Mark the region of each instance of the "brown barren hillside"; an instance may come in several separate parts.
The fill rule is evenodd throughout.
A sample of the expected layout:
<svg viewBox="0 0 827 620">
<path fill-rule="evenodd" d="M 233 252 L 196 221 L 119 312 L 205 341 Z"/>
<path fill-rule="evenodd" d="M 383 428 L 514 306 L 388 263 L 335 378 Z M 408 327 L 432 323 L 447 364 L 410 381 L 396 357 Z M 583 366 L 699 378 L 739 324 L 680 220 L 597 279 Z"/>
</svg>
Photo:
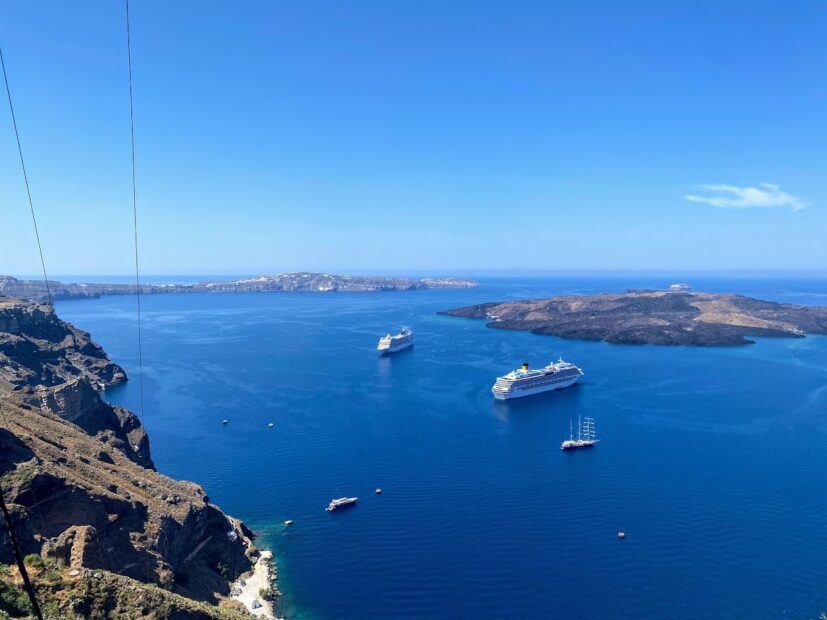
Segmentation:
<svg viewBox="0 0 827 620">
<path fill-rule="evenodd" d="M 58 319 L 49 305 L 0 298 L 0 481 L 24 555 L 38 558 L 36 585 L 48 599 L 44 602 L 60 617 L 118 617 L 115 611 L 144 600 L 148 609 L 167 609 L 151 617 L 245 617 L 246 612 L 228 598 L 231 582 L 250 568 L 259 554 L 251 542 L 251 531 L 213 505 L 199 484 L 171 479 L 154 470 L 148 438 L 138 418 L 128 410 L 111 406 L 100 398 L 98 390 L 126 380 L 126 374 L 83 332 Z M 13 559 L 8 536 L 4 527 L 0 533 L 0 595 L 13 594 L 17 577 Z"/>
<path fill-rule="evenodd" d="M 489 320 L 488 327 L 502 329 L 523 330 L 573 339 L 602 340 L 613 343 L 636 344 L 728 346 L 750 344 L 749 337 L 803 337 L 806 333 L 827 334 L 827 308 L 775 303 L 732 294 L 641 291 L 631 291 L 624 294 L 605 294 L 589 296 L 564 296 L 546 299 L 488 303 L 440 312 L 445 315 Z"/>
</svg>

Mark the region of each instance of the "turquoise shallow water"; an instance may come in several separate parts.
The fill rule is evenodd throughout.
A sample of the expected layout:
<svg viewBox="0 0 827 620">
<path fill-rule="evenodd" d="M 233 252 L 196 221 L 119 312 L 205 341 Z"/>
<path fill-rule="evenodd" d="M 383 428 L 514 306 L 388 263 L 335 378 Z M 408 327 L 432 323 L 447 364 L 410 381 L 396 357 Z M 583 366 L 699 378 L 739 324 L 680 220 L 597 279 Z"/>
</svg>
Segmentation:
<svg viewBox="0 0 827 620">
<path fill-rule="evenodd" d="M 246 521 L 278 556 L 283 611 L 289 618 L 514 617 L 618 618 L 814 617 L 827 608 L 827 490 L 827 337 L 764 341 L 742 348 L 633 347 L 574 341 L 486 329 L 482 322 L 438 316 L 435 311 L 488 300 L 666 285 L 669 281 L 629 277 L 490 280 L 477 290 L 370 294 L 178 295 L 144 297 L 145 415 L 155 462 L 163 473 L 200 482 L 218 505 Z M 134 300 L 125 296 L 58 303 L 59 315 L 88 331 L 134 379 L 106 396 L 137 411 L 137 389 Z M 566 391 L 497 404 L 488 392 L 493 379 L 526 360 L 537 366 L 561 355 L 583 367 L 582 384 Z M 808 304 L 827 304 L 826 280 L 692 279 L 696 287 Z M 572 416 L 594 416 L 602 443 L 593 451 L 570 454 L 558 450 Z M 373 350 L 379 335 L 403 324 L 416 330 L 416 347 L 390 358 L 377 358 Z M 333 515 L 323 511 L 331 497 L 359 495 L 359 506 Z"/>
</svg>

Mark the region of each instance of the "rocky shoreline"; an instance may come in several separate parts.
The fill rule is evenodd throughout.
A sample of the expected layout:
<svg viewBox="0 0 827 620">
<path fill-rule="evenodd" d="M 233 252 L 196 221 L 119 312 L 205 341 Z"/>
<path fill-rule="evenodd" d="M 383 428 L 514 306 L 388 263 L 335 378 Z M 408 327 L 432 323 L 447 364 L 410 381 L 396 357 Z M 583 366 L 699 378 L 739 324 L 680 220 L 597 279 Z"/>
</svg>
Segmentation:
<svg viewBox="0 0 827 620">
<path fill-rule="evenodd" d="M 231 593 L 232 599 L 238 601 L 255 616 L 269 620 L 276 620 L 274 601 L 281 594 L 274 584 L 276 577 L 272 553 L 268 551 L 263 551 L 251 571 L 243 575 L 233 583 Z"/>
<path fill-rule="evenodd" d="M 691 293 L 680 291 L 630 291 L 620 295 L 564 296 L 546 299 L 487 303 L 444 311 L 438 313 L 450 316 L 488 320 L 487 326 L 496 329 L 519 330 L 571 339 L 598 340 L 619 344 L 690 345 L 699 346 L 738 346 L 752 343 L 749 337 L 771 337 L 800 338 L 808 334 L 827 334 L 827 307 L 800 306 L 760 300 L 734 294 Z"/>
<path fill-rule="evenodd" d="M 453 278 L 426 278 L 418 279 L 365 276 L 346 276 L 304 272 L 277 274 L 231 281 L 208 281 L 192 284 L 141 284 L 140 291 L 144 295 L 193 293 L 312 292 L 370 292 L 470 288 L 478 286 L 473 280 Z M 105 295 L 135 294 L 135 284 L 99 283 L 65 283 L 49 280 L 49 292 L 43 280 L 22 280 L 9 276 L 0 276 L 0 295 L 14 298 L 43 301 L 48 299 L 48 291 L 55 300 L 95 298 Z"/>
<path fill-rule="evenodd" d="M 169 609 L 169 614 L 154 617 L 249 618 L 243 606 L 231 600 L 231 583 L 255 566 L 261 555 L 253 543 L 253 534 L 240 521 L 224 514 L 196 483 L 175 480 L 156 472 L 151 458 L 149 439 L 136 415 L 104 402 L 97 391 L 127 380 L 125 371 L 111 361 L 88 334 L 59 319 L 49 305 L 0 297 L 0 479 L 23 552 L 33 561 L 33 572 L 44 574 L 34 581 L 48 608 L 61 617 L 109 617 L 113 609 L 126 605 L 124 613 L 135 613 L 130 606 L 144 600 L 150 608 Z M 5 528 L 0 533 L 0 566 L 14 563 Z M 0 588 L 14 586 L 19 577 L 12 568 L 0 570 Z M 120 583 L 128 584 L 128 593 L 121 590 Z"/>
</svg>

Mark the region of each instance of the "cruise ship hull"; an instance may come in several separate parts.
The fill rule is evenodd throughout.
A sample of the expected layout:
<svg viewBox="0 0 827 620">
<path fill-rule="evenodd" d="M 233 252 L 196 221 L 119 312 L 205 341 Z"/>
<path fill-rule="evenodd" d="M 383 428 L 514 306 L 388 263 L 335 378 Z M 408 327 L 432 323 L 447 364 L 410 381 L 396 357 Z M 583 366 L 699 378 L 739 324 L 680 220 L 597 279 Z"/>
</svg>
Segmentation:
<svg viewBox="0 0 827 620">
<path fill-rule="evenodd" d="M 503 391 L 496 390 L 492 388 L 492 392 L 496 400 L 506 400 L 524 397 L 564 388 L 571 386 L 579 380 L 581 375 L 575 375 L 570 378 L 546 385 L 543 385 L 532 388 Z"/>
<path fill-rule="evenodd" d="M 378 348 L 377 350 L 379 355 L 385 355 L 393 353 L 412 347 L 414 343 L 413 340 L 409 340 L 409 341 L 399 344 L 392 345 L 388 347 L 384 348 Z"/>
</svg>

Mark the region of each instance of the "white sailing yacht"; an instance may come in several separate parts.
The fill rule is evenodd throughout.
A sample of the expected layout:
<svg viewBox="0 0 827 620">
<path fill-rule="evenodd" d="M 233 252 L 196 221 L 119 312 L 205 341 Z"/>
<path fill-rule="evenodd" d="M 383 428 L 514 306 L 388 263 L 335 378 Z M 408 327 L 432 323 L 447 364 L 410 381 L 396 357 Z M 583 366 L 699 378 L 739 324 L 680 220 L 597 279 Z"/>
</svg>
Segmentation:
<svg viewBox="0 0 827 620">
<path fill-rule="evenodd" d="M 572 424 L 570 419 L 570 435 L 569 439 L 561 442 L 561 450 L 573 450 L 583 448 L 588 448 L 592 447 L 600 440 L 596 438 L 595 426 L 593 418 L 586 417 L 582 421 L 578 415 L 578 434 L 576 439 L 574 438 Z"/>
</svg>

